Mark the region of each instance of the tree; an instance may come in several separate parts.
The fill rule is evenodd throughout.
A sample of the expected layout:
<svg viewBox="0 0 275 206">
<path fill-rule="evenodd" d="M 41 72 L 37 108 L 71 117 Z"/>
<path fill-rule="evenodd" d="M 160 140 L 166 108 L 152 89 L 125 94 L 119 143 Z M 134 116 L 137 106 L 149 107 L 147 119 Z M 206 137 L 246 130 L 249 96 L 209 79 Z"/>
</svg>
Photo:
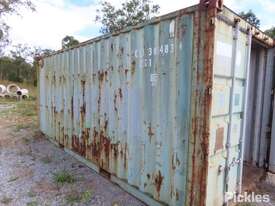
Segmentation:
<svg viewBox="0 0 275 206">
<path fill-rule="evenodd" d="M 260 21 L 257 17 L 253 12 L 254 11 L 250 10 L 247 12 L 242 12 L 239 14 L 240 16 L 251 24 L 258 28 L 260 27 Z"/>
<path fill-rule="evenodd" d="M 78 44 L 79 44 L 79 41 L 74 38 L 73 36 L 67 36 L 69 35 L 65 36 L 62 40 L 62 48 L 64 49 L 69 48 Z"/>
<path fill-rule="evenodd" d="M 34 84 L 35 87 L 37 83 L 37 62 L 35 61 L 35 57 L 40 56 L 51 54 L 54 50 L 47 49 L 43 49 L 39 47 L 31 47 L 27 45 L 19 44 L 14 46 L 13 46 L 11 50 L 8 55 L 9 56 L 0 57 L 0 80 L 7 80 L 15 82 L 25 82 Z"/>
<path fill-rule="evenodd" d="M 3 18 L 5 15 L 14 13 L 18 15 L 18 10 L 20 7 L 24 7 L 32 10 L 33 11 L 35 10 L 34 6 L 31 2 L 30 0 L 0 0 L 0 56 L 2 52 L 3 52 L 1 48 L 5 46 L 9 43 L 8 35 L 9 27 L 4 20 L 4 18 Z"/>
<path fill-rule="evenodd" d="M 265 31 L 266 34 L 275 39 L 275 27 L 272 27 L 272 28 Z"/>
<path fill-rule="evenodd" d="M 146 21 L 150 19 L 156 14 L 159 12 L 159 5 L 155 5 L 149 0 L 130 0 L 123 3 L 121 8 L 117 9 L 111 4 L 109 2 L 105 1 L 101 3 L 101 9 L 96 11 L 99 13 L 96 17 L 96 22 L 100 22 L 103 26 L 100 30 L 100 32 L 104 34 L 118 31 L 124 28 L 129 26 L 133 26 Z"/>
</svg>

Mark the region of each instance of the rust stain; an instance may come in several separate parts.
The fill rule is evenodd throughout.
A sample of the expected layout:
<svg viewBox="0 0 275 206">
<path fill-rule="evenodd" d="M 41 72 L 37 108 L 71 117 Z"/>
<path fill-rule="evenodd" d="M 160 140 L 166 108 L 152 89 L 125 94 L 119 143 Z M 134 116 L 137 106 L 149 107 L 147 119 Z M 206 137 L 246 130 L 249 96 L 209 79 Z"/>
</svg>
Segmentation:
<svg viewBox="0 0 275 206">
<path fill-rule="evenodd" d="M 123 97 L 122 90 L 120 87 L 118 90 L 119 92 L 119 96 L 121 100 Z"/>
<path fill-rule="evenodd" d="M 158 200 L 160 198 L 160 194 L 161 188 L 163 181 L 164 177 L 162 176 L 160 171 L 159 170 L 155 176 L 154 181 L 154 185 L 155 185 L 158 196 Z"/>
<path fill-rule="evenodd" d="M 66 133 L 64 136 L 64 143 L 66 147 L 70 146 L 68 144 L 69 137 Z"/>
<path fill-rule="evenodd" d="M 81 128 L 84 128 L 84 125 L 86 113 L 86 104 L 84 101 L 83 104 L 80 108 L 81 123 Z"/>
<path fill-rule="evenodd" d="M 74 116 L 74 104 L 73 95 L 71 98 L 71 118 L 73 122 Z"/>
<path fill-rule="evenodd" d="M 102 71 L 98 71 L 98 77 L 101 85 L 102 81 L 103 83 L 104 77 L 104 72 Z"/>
<path fill-rule="evenodd" d="M 114 158 L 117 159 L 118 155 L 118 145 L 120 144 L 117 143 L 115 144 L 111 144 L 111 149 L 113 152 Z"/>
<path fill-rule="evenodd" d="M 136 68 L 136 64 L 135 60 L 131 62 L 131 74 L 132 76 L 135 72 Z"/>
<path fill-rule="evenodd" d="M 85 86 L 86 82 L 83 80 L 81 80 L 82 96 L 82 101 L 83 103 L 81 107 L 80 108 L 80 115 L 81 119 L 79 120 L 81 120 L 80 124 L 81 124 L 80 126 L 83 130 L 84 126 L 85 119 L 86 113 L 86 109 L 85 94 Z"/>
<path fill-rule="evenodd" d="M 151 144 L 152 138 L 154 135 L 153 129 L 152 128 L 151 123 L 149 123 L 148 130 L 148 134 L 150 141 Z"/>
<path fill-rule="evenodd" d="M 127 153 L 128 147 L 126 143 L 125 145 L 125 146 L 124 150 L 125 148 L 124 153 L 124 169 L 127 169 Z"/>
<path fill-rule="evenodd" d="M 114 97 L 114 110 L 117 114 L 118 111 L 117 106 L 117 94 L 115 92 Z"/>
<path fill-rule="evenodd" d="M 116 154 L 114 155 L 117 155 L 117 150 L 116 145 L 112 145 L 110 139 L 106 134 L 107 134 L 108 121 L 106 120 L 102 130 L 98 131 L 97 131 L 95 126 L 93 129 L 92 140 L 91 144 L 87 145 L 87 158 L 89 159 L 96 164 L 102 169 L 108 171 L 109 171 L 109 162 L 111 151 L 114 150 Z"/>
<path fill-rule="evenodd" d="M 83 130 L 80 137 L 75 136 L 77 135 L 72 135 L 72 150 L 78 154 L 84 157 L 86 157 L 86 151 L 88 146 L 87 145 L 90 134 L 90 128 L 85 128 L 87 129 Z"/>
<path fill-rule="evenodd" d="M 219 127 L 216 131 L 216 135 L 215 148 L 215 152 L 221 149 L 223 149 L 224 132 L 224 128 L 222 126 L 220 129 Z"/>
<path fill-rule="evenodd" d="M 104 72 L 105 78 L 106 83 L 108 80 L 107 76 L 108 78 L 108 71 L 107 70 Z"/>
</svg>

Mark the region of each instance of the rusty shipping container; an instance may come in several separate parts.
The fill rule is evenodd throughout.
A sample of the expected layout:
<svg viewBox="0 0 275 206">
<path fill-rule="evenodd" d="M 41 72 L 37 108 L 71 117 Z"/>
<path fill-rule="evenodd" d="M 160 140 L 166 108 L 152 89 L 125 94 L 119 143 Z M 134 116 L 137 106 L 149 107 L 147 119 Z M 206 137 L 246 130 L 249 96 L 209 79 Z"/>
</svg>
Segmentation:
<svg viewBox="0 0 275 206">
<path fill-rule="evenodd" d="M 243 20 L 229 9 L 222 5 L 222 1 L 203 1 L 198 5 L 177 11 L 154 19 L 146 23 L 84 42 L 73 48 L 58 51 L 53 54 L 40 59 L 39 79 L 40 95 L 40 129 L 51 140 L 98 172 L 106 175 L 113 181 L 149 205 L 157 205 L 220 206 L 228 202 L 226 196 L 227 192 L 238 192 L 241 188 L 242 178 L 242 168 L 246 119 L 246 109 L 248 94 L 250 60 L 252 45 L 258 45 L 268 50 L 274 46 L 273 40 Z"/>
</svg>

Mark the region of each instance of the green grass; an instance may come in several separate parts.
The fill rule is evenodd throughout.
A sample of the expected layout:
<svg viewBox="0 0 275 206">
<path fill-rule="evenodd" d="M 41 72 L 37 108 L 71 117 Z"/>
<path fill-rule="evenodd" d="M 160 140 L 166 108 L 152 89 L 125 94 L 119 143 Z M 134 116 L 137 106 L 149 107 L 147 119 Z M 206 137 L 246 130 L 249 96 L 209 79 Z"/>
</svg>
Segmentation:
<svg viewBox="0 0 275 206">
<path fill-rule="evenodd" d="M 12 202 L 12 198 L 6 197 L 4 197 L 1 201 L 1 203 L 6 205 L 7 204 L 11 203 Z"/>
<path fill-rule="evenodd" d="M 35 201 L 31 201 L 33 202 L 29 202 L 25 205 L 30 206 L 38 206 L 38 203 Z"/>
<path fill-rule="evenodd" d="M 76 193 L 72 193 L 66 196 L 66 200 L 67 204 L 71 204 L 70 205 L 77 203 L 86 203 L 90 201 L 92 197 L 92 192 L 88 190 L 84 192 L 80 194 L 79 195 L 76 191 Z"/>
<path fill-rule="evenodd" d="M 47 156 L 43 157 L 40 159 L 42 163 L 43 162 L 44 164 L 48 164 L 52 162 L 51 156 L 50 158 L 47 154 Z"/>
<path fill-rule="evenodd" d="M 29 128 L 32 126 L 29 124 L 17 124 L 14 129 L 14 132 L 19 132 L 20 130 Z"/>
<path fill-rule="evenodd" d="M 36 196 L 36 194 L 34 192 L 30 191 L 27 193 L 28 197 L 32 197 L 31 198 Z"/>
<path fill-rule="evenodd" d="M 73 175 L 68 172 L 64 170 L 53 174 L 53 179 L 56 184 L 72 183 L 76 182 L 75 181 L 75 179 Z"/>
<path fill-rule="evenodd" d="M 20 178 L 18 177 L 13 177 L 9 179 L 8 182 L 13 182 L 17 180 L 18 179 Z"/>
</svg>

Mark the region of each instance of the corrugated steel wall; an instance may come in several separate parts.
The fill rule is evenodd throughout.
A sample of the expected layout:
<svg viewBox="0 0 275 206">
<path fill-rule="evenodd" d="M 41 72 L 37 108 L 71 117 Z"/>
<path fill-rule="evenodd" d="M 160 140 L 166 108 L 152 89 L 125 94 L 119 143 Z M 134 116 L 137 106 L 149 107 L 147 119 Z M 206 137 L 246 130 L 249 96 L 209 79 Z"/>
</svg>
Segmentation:
<svg viewBox="0 0 275 206">
<path fill-rule="evenodd" d="M 151 25 L 147 25 L 143 28 L 111 37 L 71 50 L 44 59 L 44 64 L 40 72 L 40 119 L 42 132 L 63 146 L 70 149 L 94 163 L 100 168 L 126 181 L 141 191 L 150 195 L 155 199 L 170 205 L 184 205 L 186 193 L 188 146 L 188 140 L 190 128 L 191 110 L 192 57 L 193 39 L 193 15 L 183 15 Z"/>
</svg>

